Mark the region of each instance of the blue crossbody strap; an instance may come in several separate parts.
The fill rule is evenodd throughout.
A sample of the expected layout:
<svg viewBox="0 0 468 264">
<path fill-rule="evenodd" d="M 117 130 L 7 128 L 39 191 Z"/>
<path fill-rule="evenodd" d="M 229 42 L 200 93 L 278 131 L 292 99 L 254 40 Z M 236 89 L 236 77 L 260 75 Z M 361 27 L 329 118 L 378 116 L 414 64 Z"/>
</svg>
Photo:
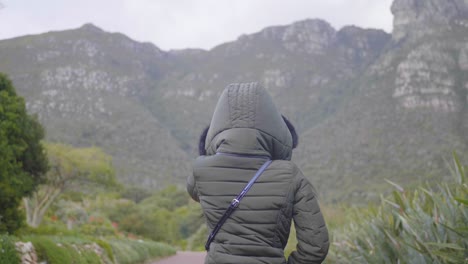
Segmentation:
<svg viewBox="0 0 468 264">
<path fill-rule="evenodd" d="M 255 182 L 270 164 L 271 164 L 272 160 L 267 160 L 262 166 L 256 173 L 254 176 L 237 196 L 237 197 L 233 199 L 231 203 L 208 237 L 207 241 L 205 245 L 205 249 L 208 251 L 210 247 L 210 245 L 216 235 L 224 223 L 226 221 L 239 205 L 241 201 L 246 194 L 250 189 Z"/>
</svg>

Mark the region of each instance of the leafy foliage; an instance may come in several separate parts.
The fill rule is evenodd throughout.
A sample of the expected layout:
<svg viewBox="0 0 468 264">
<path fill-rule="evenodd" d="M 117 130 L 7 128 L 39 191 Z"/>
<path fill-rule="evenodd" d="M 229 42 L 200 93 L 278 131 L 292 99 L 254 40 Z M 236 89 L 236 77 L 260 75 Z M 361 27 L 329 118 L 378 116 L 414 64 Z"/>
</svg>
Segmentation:
<svg viewBox="0 0 468 264">
<path fill-rule="evenodd" d="M 62 188 L 71 188 L 75 187 L 74 184 L 80 184 L 80 188 L 84 186 L 81 184 L 87 184 L 85 188 L 90 188 L 97 184 L 101 185 L 114 186 L 116 185 L 115 173 L 112 164 L 112 158 L 100 149 L 96 147 L 76 148 L 69 145 L 48 143 L 46 147 L 51 169 L 47 175 L 48 185 L 53 185 Z"/>
<path fill-rule="evenodd" d="M 128 199 L 102 199 L 98 197 L 92 202 L 93 206 L 88 210 L 92 211 L 99 212 L 105 220 L 106 216 L 110 222 L 118 228 L 118 231 L 143 237 L 157 241 L 160 241 L 183 247 L 186 245 L 186 240 L 194 234 L 204 223 L 199 205 L 191 201 L 186 191 L 174 186 L 170 186 L 157 192 L 138 203 Z M 124 190 L 122 195 L 126 195 L 127 191 Z"/>
<path fill-rule="evenodd" d="M 468 222 L 468 183 L 466 179 L 465 168 L 461 164 L 458 157 L 454 154 L 454 164 L 452 171 L 457 180 L 457 184 L 441 184 L 434 188 L 421 187 L 411 192 L 404 189 L 396 184 L 392 183 L 396 189 L 391 197 L 382 199 L 382 204 L 378 207 L 370 208 L 367 214 L 356 214 L 354 220 L 342 230 L 334 231 L 334 249 L 328 261 L 340 263 L 346 261 L 353 263 L 466 263 L 468 259 L 468 242 L 467 238 Z"/>
<path fill-rule="evenodd" d="M 145 240 L 134 240 L 119 238 L 108 238 L 96 240 L 82 235 L 68 236 L 55 236 L 34 235 L 20 238 L 23 240 L 32 242 L 35 248 L 39 261 L 45 261 L 51 264 L 61 264 L 66 263 L 87 264 L 110 263 L 140 263 L 151 258 L 167 256 L 176 253 L 173 248 L 165 244 Z M 98 254 L 94 251 L 99 247 L 104 251 Z M 10 264 L 15 262 L 7 262 Z"/>
<path fill-rule="evenodd" d="M 104 240 L 100 239 L 96 239 L 95 242 L 106 252 L 108 259 L 112 262 L 116 261 L 115 260 L 114 255 L 112 249 L 112 248 L 108 242 Z"/>
<path fill-rule="evenodd" d="M 62 144 L 54 144 L 48 143 L 46 147 L 51 168 L 47 174 L 47 183 L 41 185 L 39 189 L 29 198 L 24 198 L 27 217 L 27 221 L 30 226 L 37 227 L 40 223 L 46 211 L 59 195 L 68 190 L 75 190 L 91 192 L 99 186 L 104 186 L 107 188 L 118 186 L 114 173 L 111 158 L 100 149 L 95 147 L 85 148 L 75 148 L 71 146 Z"/>
<path fill-rule="evenodd" d="M 62 247 L 57 246 L 53 241 L 48 238 L 44 237 L 32 237 L 29 239 L 33 244 L 37 254 L 40 261 L 45 261 L 48 263 L 52 264 L 71 263 L 72 261 L 68 248 Z"/>
<path fill-rule="evenodd" d="M 175 254 L 175 249 L 165 244 L 160 243 L 152 241 L 135 240 L 131 240 L 109 239 L 108 242 L 112 246 L 115 257 L 120 264 L 127 264 L 140 263 L 153 258 L 165 256 Z"/>
<path fill-rule="evenodd" d="M 125 188 L 123 192 L 122 193 L 122 198 L 128 199 L 133 201 L 136 203 L 138 203 L 147 198 L 150 196 L 151 196 L 151 192 L 147 189 L 142 187 L 135 186 L 132 186 Z"/>
<path fill-rule="evenodd" d="M 15 241 L 12 236 L 4 235 L 0 235 L 0 264 L 13 264 L 20 263 L 20 259 L 17 252 L 15 248 Z"/>
<path fill-rule="evenodd" d="M 112 224 L 112 223 L 108 218 L 101 214 L 96 213 L 89 215 L 88 221 L 80 226 L 79 229 L 81 233 L 98 237 L 107 236 L 117 235 L 116 229 Z"/>
<path fill-rule="evenodd" d="M 22 214 L 17 210 L 22 197 L 29 195 L 35 190 L 37 185 L 43 181 L 43 175 L 47 170 L 47 159 L 40 141 L 44 135 L 43 129 L 36 119 L 27 114 L 24 101 L 21 97 L 17 96 L 14 88 L 11 82 L 5 75 L 0 73 L 0 233 L 7 232 L 12 233 L 20 227 L 23 219 Z"/>
</svg>

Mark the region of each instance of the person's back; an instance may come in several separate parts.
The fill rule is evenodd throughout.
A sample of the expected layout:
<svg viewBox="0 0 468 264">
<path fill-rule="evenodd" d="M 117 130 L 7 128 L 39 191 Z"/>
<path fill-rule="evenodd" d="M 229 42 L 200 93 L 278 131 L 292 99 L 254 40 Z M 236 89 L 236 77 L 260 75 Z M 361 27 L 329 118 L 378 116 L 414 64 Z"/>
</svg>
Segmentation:
<svg viewBox="0 0 468 264">
<path fill-rule="evenodd" d="M 278 112 L 267 92 L 255 83 L 234 84 L 227 87 L 221 96 L 215 110 L 209 129 L 202 137 L 200 147 L 200 157 L 196 159 L 193 165 L 193 175 L 189 177 L 187 187 L 192 198 L 200 202 L 210 231 L 213 229 L 232 201 L 245 186 L 264 163 L 269 159 L 274 160 L 253 185 L 232 215 L 225 222 L 211 244 L 205 263 L 221 264 L 226 263 L 321 263 L 328 252 L 328 233 L 312 186 L 295 164 L 290 161 L 293 147 L 298 140 L 291 124 L 287 123 Z M 294 218 L 298 242 L 297 251 L 293 252 L 287 261 L 284 256 L 284 249 L 288 239 L 291 223 Z"/>
</svg>

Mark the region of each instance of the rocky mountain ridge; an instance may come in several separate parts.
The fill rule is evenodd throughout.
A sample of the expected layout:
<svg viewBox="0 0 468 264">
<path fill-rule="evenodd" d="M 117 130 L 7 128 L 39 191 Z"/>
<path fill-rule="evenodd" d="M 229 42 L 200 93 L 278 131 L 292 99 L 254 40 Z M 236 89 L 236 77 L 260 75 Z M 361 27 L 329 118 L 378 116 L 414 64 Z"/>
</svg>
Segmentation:
<svg viewBox="0 0 468 264">
<path fill-rule="evenodd" d="M 384 178 L 408 184 L 443 175 L 446 170 L 445 160 L 452 150 L 467 151 L 468 141 L 463 132 L 468 128 L 468 14 L 468 2 L 461 0 L 395 0 L 392 6 L 394 16 L 394 30 L 391 35 L 383 31 L 349 26 L 337 30 L 324 20 L 310 19 L 284 26 L 270 27 L 254 34 L 241 36 L 235 41 L 220 45 L 210 50 L 161 50 L 151 43 L 138 43 L 119 33 L 108 33 L 89 23 L 78 29 L 0 41 L 0 71 L 10 74 L 19 93 L 25 97 L 29 111 L 37 114 L 46 127 L 48 140 L 65 142 L 77 145 L 97 145 L 113 155 L 120 179 L 126 183 L 159 189 L 169 183 L 182 183 L 190 170 L 190 160 L 195 157 L 199 133 L 208 123 L 216 101 L 223 88 L 231 82 L 259 81 L 266 87 L 282 112 L 292 120 L 300 133 L 300 145 L 293 157 L 327 201 L 347 199 L 366 199 L 385 189 Z"/>
<path fill-rule="evenodd" d="M 411 38 L 418 38 L 427 34 L 437 33 L 442 30 L 450 30 L 454 23 L 466 23 L 468 12 L 468 0 L 395 0 L 391 7 L 392 14 L 394 15 L 394 29 L 392 35 L 394 40 L 398 41 L 406 37 Z"/>
</svg>

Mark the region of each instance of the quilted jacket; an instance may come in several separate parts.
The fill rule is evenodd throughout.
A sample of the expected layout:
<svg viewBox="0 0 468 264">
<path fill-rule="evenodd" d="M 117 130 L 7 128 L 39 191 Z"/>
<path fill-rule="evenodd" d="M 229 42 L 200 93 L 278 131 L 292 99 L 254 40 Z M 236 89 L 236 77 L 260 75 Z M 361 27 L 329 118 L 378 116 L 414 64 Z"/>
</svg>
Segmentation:
<svg viewBox="0 0 468 264">
<path fill-rule="evenodd" d="M 297 138 L 291 124 L 279 113 L 267 91 L 255 83 L 230 84 L 223 92 L 216 106 L 209 128 L 201 138 L 200 149 L 201 155 L 193 162 L 193 175 L 189 176 L 187 182 L 187 189 L 192 198 L 200 203 L 210 232 L 229 206 L 232 199 L 236 197 L 267 159 L 274 160 L 258 179 L 231 216 L 223 225 L 211 245 L 204 263 L 226 264 L 230 263 L 241 264 L 252 263 L 284 264 L 321 263 L 327 255 L 329 244 L 327 228 L 318 204 L 315 190 L 296 165 L 290 161 Z M 296 226 L 297 248 L 286 260 L 284 256 L 284 249 L 287 243 L 292 220 Z"/>
</svg>

